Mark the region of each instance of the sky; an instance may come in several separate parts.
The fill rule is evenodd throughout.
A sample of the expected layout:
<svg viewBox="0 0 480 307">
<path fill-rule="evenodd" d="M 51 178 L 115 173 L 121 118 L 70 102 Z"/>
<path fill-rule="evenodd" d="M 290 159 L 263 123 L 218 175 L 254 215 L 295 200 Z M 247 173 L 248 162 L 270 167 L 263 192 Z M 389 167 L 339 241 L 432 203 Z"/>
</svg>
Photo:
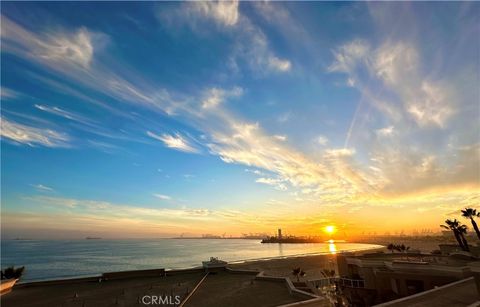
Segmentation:
<svg viewBox="0 0 480 307">
<path fill-rule="evenodd" d="M 439 226 L 447 217 L 460 218 L 459 209 L 480 204 L 480 3 L 292 2 L 97 2 L 2 2 L 1 23 L 1 222 L 3 238 L 81 238 L 88 235 L 115 238 L 190 236 L 209 234 L 235 236 L 251 233 L 272 233 L 281 227 L 286 234 L 318 235 L 326 225 L 335 225 L 342 236 L 440 230 Z"/>
</svg>

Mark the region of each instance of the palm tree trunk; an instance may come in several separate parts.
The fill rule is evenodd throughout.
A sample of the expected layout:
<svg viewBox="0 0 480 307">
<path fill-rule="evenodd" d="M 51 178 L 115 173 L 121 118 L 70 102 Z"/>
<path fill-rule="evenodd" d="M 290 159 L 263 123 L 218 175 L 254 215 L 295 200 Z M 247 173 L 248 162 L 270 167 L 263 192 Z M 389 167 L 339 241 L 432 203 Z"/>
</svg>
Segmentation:
<svg viewBox="0 0 480 307">
<path fill-rule="evenodd" d="M 467 241 L 463 234 L 460 234 L 461 238 L 465 248 L 466 249 L 464 250 L 469 252 L 470 250 L 469 251 L 469 246 Z"/>
<path fill-rule="evenodd" d="M 462 250 L 465 250 L 465 247 L 463 242 L 458 231 L 454 230 L 452 230 L 454 234 L 455 238 L 457 241 L 459 245 Z"/>
<path fill-rule="evenodd" d="M 476 223 L 473 218 L 474 217 L 470 217 L 473 228 L 474 228 L 478 238 L 480 239 L 480 231 Z"/>
</svg>

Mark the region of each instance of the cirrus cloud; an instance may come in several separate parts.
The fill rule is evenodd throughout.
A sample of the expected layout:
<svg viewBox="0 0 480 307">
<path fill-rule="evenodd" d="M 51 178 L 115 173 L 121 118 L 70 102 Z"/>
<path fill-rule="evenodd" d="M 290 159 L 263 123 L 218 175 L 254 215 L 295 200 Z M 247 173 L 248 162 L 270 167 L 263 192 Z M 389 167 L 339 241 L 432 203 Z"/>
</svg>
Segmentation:
<svg viewBox="0 0 480 307">
<path fill-rule="evenodd" d="M 184 137 L 178 133 L 172 135 L 164 133 L 165 134 L 158 135 L 152 132 L 148 131 L 147 130 L 147 135 L 157 140 L 159 140 L 163 142 L 166 147 L 185 152 L 190 153 L 198 153 L 200 152 L 198 148 L 197 148 L 193 145 Z"/>
<path fill-rule="evenodd" d="M 31 146 L 35 146 L 38 145 L 48 147 L 69 147 L 70 137 L 65 133 L 63 133 L 50 129 L 39 128 L 14 122 L 2 117 L 0 120 L 1 129 L 0 133 L 2 137 L 17 143 L 24 144 Z"/>
</svg>

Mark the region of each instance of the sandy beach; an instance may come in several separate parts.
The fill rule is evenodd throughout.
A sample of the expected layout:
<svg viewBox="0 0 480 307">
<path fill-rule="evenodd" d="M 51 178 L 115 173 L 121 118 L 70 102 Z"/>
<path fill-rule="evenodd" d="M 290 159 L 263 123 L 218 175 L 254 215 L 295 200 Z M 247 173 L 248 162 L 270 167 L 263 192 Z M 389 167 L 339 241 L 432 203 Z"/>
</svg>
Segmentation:
<svg viewBox="0 0 480 307">
<path fill-rule="evenodd" d="M 292 268 L 300 267 L 307 275 L 300 280 L 309 279 L 323 278 L 322 269 L 336 270 L 336 254 L 330 254 L 326 255 L 316 255 L 292 257 L 264 260 L 247 261 L 242 263 L 230 264 L 229 267 L 235 269 L 242 269 L 249 270 L 264 271 L 264 274 L 268 276 L 283 277 L 287 277 L 292 278 Z"/>
</svg>

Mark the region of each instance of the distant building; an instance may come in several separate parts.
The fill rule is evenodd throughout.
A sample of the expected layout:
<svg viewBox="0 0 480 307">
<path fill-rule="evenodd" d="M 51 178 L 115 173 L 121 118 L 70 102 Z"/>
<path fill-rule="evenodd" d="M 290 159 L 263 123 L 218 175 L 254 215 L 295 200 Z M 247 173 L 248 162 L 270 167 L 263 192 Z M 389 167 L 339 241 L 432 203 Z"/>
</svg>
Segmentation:
<svg viewBox="0 0 480 307">
<path fill-rule="evenodd" d="M 278 232 L 278 239 L 282 239 L 282 231 L 279 227 Z"/>
</svg>

